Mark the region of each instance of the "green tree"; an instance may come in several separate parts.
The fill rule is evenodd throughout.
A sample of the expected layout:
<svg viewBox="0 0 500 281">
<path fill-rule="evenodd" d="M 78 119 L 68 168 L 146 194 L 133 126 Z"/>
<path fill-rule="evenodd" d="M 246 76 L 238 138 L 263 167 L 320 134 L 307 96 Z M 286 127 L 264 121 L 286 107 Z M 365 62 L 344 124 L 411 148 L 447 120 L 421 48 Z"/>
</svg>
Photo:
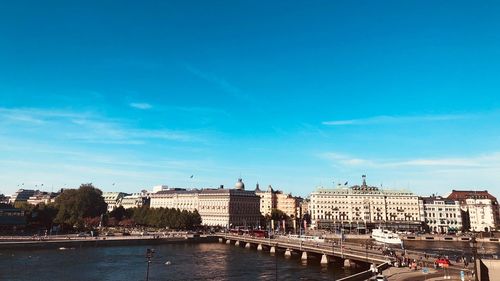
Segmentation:
<svg viewBox="0 0 500 281">
<path fill-rule="evenodd" d="M 83 184 L 77 189 L 73 189 L 65 190 L 56 198 L 55 205 L 58 209 L 58 212 L 55 218 L 54 222 L 72 227 L 76 227 L 78 229 L 83 229 L 84 225 L 84 218 L 90 218 L 99 217 L 106 212 L 107 206 L 102 196 L 102 192 L 98 189 L 92 186 L 92 184 Z"/>
<path fill-rule="evenodd" d="M 279 209 L 273 208 L 271 211 L 271 219 L 275 220 L 276 221 L 280 221 L 284 219 L 288 219 L 288 218 L 287 214 Z"/>
</svg>

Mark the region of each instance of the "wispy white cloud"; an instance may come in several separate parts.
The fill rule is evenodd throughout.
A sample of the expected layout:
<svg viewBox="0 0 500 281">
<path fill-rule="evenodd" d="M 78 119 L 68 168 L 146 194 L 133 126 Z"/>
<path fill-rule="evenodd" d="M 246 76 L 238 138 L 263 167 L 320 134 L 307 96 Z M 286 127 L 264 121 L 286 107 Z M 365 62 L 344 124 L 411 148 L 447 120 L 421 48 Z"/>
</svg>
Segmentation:
<svg viewBox="0 0 500 281">
<path fill-rule="evenodd" d="M 49 122 L 52 120 L 63 118 L 73 118 L 80 117 L 85 118 L 89 116 L 87 112 L 81 112 L 75 113 L 66 111 L 56 110 L 47 110 L 32 108 L 0 108 L 0 122 L 5 123 L 20 123 L 38 125 Z"/>
<path fill-rule="evenodd" d="M 156 139 L 175 141 L 203 141 L 203 139 L 199 134 L 183 130 L 184 131 L 161 128 L 162 129 L 145 129 L 134 126 L 133 121 L 128 120 L 108 118 L 94 113 L 53 110 L 46 110 L 30 108 L 18 108 L 14 109 L 0 108 L 0 124 L 4 124 L 0 129 L 7 130 L 14 130 L 18 133 L 24 130 L 34 134 L 38 133 L 43 134 L 49 131 L 51 137 L 94 143 L 127 144 L 142 144 L 149 140 Z"/>
<path fill-rule="evenodd" d="M 244 94 L 241 89 L 233 85 L 223 78 L 216 75 L 212 73 L 202 71 L 195 67 L 189 64 L 185 64 L 184 66 L 186 70 L 199 78 L 208 82 L 216 86 L 224 92 L 234 97 L 241 99 L 245 99 L 245 100 L 249 99 L 248 95 Z"/>
<path fill-rule="evenodd" d="M 419 122 L 451 121 L 453 120 L 468 119 L 474 117 L 474 115 L 468 114 L 448 114 L 444 115 L 431 115 L 409 116 L 390 116 L 386 115 L 376 116 L 365 118 L 356 119 L 336 120 L 326 121 L 322 122 L 323 125 L 334 126 L 357 125 L 367 125 L 390 124 L 412 123 Z"/>
<path fill-rule="evenodd" d="M 136 109 L 144 110 L 151 109 L 152 107 L 152 105 L 148 103 L 140 102 L 133 102 L 135 103 L 130 103 L 129 106 Z"/>
<path fill-rule="evenodd" d="M 370 160 L 366 159 L 353 157 L 348 155 L 339 153 L 332 152 L 329 152 L 320 154 L 320 158 L 326 159 L 332 162 L 333 163 L 339 164 L 347 166 L 370 166 L 374 165 L 374 162 Z"/>
<path fill-rule="evenodd" d="M 370 168 L 378 168 L 382 169 L 389 168 L 407 167 L 434 168 L 498 168 L 500 172 L 500 152 L 496 152 L 487 154 L 483 154 L 469 157 L 454 157 L 432 158 L 399 159 L 365 159 L 345 154 L 333 152 L 319 153 L 319 157 L 327 160 L 336 165 L 353 166 L 360 166 Z"/>
</svg>

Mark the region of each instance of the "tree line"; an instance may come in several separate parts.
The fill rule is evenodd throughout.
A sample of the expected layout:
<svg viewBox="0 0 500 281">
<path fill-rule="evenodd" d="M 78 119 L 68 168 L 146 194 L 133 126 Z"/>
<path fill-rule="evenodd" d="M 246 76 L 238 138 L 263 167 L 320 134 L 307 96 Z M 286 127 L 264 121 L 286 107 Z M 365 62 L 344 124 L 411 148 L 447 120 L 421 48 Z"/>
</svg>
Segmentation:
<svg viewBox="0 0 500 281">
<path fill-rule="evenodd" d="M 25 203 L 19 203 L 14 206 L 24 210 L 27 218 L 28 228 L 37 229 L 50 229 L 54 226 L 58 226 L 64 230 L 85 230 L 92 229 L 99 226 L 121 226 L 125 227 L 138 226 L 143 226 L 191 230 L 201 225 L 201 217 L 197 211 L 191 212 L 165 208 L 151 209 L 147 206 L 139 208 L 125 209 L 122 206 L 107 214 L 107 205 L 105 202 L 101 191 L 90 184 L 83 184 L 77 189 L 73 189 L 63 190 L 61 194 L 56 198 L 54 203 L 46 204 L 42 203 L 35 206 Z"/>
</svg>

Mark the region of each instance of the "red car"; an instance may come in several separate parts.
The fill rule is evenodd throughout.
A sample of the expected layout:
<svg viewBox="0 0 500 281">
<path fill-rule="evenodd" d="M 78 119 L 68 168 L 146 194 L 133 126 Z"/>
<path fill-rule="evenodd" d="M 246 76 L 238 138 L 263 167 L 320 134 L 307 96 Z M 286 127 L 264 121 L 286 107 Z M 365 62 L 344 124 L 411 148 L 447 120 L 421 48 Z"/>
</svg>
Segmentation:
<svg viewBox="0 0 500 281">
<path fill-rule="evenodd" d="M 435 261 L 435 263 L 440 267 L 447 267 L 451 264 L 449 260 L 445 258 L 440 258 Z"/>
</svg>

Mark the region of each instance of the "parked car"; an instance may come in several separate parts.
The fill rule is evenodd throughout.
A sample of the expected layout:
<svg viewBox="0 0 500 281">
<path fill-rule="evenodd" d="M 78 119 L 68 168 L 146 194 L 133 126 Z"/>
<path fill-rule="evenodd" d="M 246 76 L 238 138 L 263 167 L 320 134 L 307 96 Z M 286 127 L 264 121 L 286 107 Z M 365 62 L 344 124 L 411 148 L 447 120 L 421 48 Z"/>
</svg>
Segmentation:
<svg viewBox="0 0 500 281">
<path fill-rule="evenodd" d="M 85 237 L 89 236 L 89 234 L 84 232 L 81 232 L 77 234 L 77 237 Z"/>
</svg>

